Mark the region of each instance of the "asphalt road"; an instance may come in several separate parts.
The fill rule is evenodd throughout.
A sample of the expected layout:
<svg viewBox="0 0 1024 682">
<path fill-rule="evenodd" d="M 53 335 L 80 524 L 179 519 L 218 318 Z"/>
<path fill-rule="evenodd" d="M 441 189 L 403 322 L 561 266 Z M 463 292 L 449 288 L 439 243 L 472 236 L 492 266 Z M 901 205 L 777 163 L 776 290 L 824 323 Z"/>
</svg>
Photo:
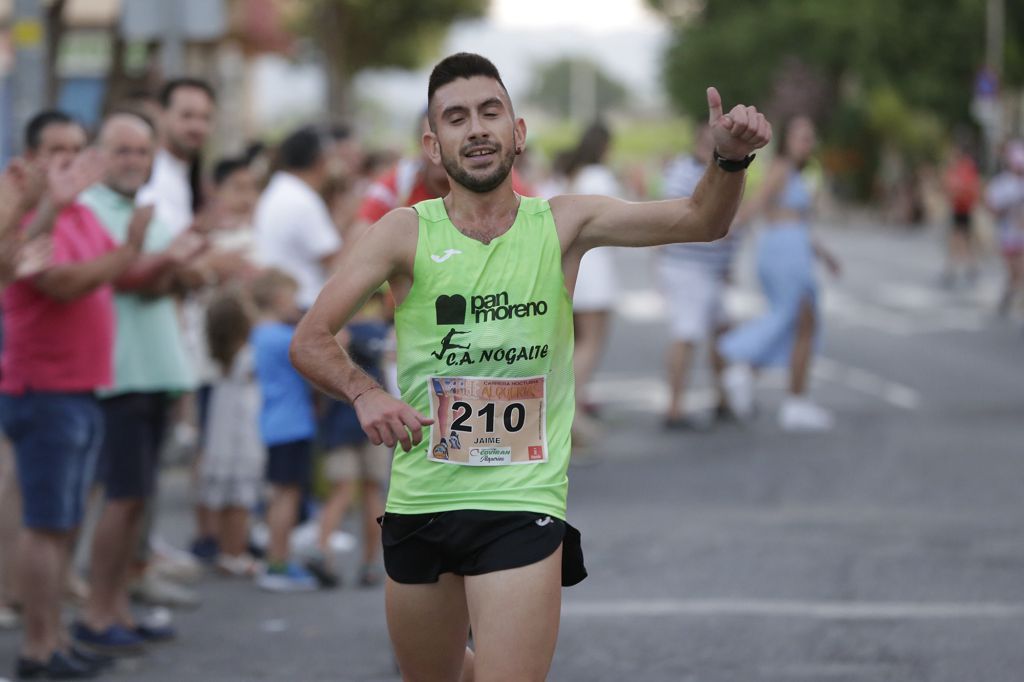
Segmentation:
<svg viewBox="0 0 1024 682">
<path fill-rule="evenodd" d="M 565 592 L 560 640 L 550 679 L 563 681 L 726 682 L 1021 682 L 1024 674 L 1024 341 L 1019 322 L 996 321 L 990 310 L 999 275 L 992 261 L 976 290 L 948 292 L 934 286 L 941 258 L 935 233 L 907 233 L 866 226 L 826 229 L 825 236 L 846 262 L 844 277 L 825 287 L 826 328 L 822 355 L 814 374 L 814 394 L 837 413 L 837 427 L 827 434 L 794 435 L 781 432 L 774 419 L 783 379 L 771 374 L 761 380 L 759 417 L 749 426 L 730 425 L 696 433 L 668 433 L 659 428 L 664 399 L 661 358 L 668 341 L 646 252 L 616 254 L 625 291 L 605 363 L 593 391 L 603 408 L 605 435 L 583 464 L 571 468 L 570 520 L 582 530 L 590 578 Z M 110 679 L 174 682 L 182 680 L 396 680 L 383 618 L 382 591 L 354 589 L 294 596 L 268 595 L 247 584 L 212 576 L 199 585 L 205 601 L 200 610 L 177 615 L 181 639 L 121 665 Z M 189 534 L 187 485 L 183 472 L 165 474 L 161 533 L 182 543 Z M 746 253 L 730 306 L 740 315 L 752 314 L 759 304 Z M 694 406 L 708 404 L 707 377 L 701 372 L 690 395 Z M 14 658 L 16 634 L 0 633 L 0 661 Z M 355 559 L 344 556 L 351 576 Z"/>
</svg>

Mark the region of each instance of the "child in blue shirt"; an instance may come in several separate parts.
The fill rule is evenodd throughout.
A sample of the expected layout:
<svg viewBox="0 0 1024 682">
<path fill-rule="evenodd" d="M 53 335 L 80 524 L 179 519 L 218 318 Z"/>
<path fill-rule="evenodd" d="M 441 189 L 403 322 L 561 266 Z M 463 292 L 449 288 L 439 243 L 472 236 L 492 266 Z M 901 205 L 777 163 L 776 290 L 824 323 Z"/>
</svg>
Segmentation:
<svg viewBox="0 0 1024 682">
<path fill-rule="evenodd" d="M 252 332 L 250 340 L 254 355 L 256 375 L 262 397 L 259 422 L 261 436 L 267 448 L 266 478 L 272 489 L 266 517 L 270 532 L 266 570 L 257 579 L 258 585 L 265 589 L 284 592 L 316 590 L 317 581 L 308 571 L 290 559 L 289 539 L 296 524 L 303 491 L 310 484 L 316 422 L 311 389 L 290 363 L 289 347 L 300 312 L 296 302 L 298 287 L 296 280 L 280 270 L 268 269 L 252 283 L 252 296 L 261 317 Z"/>
</svg>

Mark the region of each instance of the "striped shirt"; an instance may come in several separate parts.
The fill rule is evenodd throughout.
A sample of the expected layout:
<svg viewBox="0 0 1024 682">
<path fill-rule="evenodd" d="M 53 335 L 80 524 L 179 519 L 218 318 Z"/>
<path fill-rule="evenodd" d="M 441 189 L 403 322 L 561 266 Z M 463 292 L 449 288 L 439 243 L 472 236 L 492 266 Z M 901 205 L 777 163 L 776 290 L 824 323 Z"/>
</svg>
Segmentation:
<svg viewBox="0 0 1024 682">
<path fill-rule="evenodd" d="M 729 271 L 739 241 L 731 234 L 714 242 L 671 244 L 660 247 L 660 253 L 668 258 L 668 262 L 677 263 L 681 265 L 696 265 L 706 267 L 723 275 Z M 701 163 L 691 156 L 685 155 L 676 158 L 667 165 L 664 177 L 664 194 L 666 198 L 686 197 L 691 196 L 706 169 L 706 165 Z"/>
</svg>

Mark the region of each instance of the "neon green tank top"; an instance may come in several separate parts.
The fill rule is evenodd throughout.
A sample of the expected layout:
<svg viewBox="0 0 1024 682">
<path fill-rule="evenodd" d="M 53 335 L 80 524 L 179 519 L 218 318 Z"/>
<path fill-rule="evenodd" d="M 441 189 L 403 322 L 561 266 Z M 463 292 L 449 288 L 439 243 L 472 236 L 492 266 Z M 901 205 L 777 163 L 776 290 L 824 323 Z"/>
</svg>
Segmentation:
<svg viewBox="0 0 1024 682">
<path fill-rule="evenodd" d="M 514 223 L 507 232 L 486 245 L 459 232 L 449 219 L 442 198 L 421 202 L 413 207 L 420 216 L 412 288 L 395 313 L 399 386 L 403 400 L 436 420 L 422 442 L 407 453 L 396 447 L 387 504 L 388 512 L 411 514 L 466 509 L 537 512 L 565 519 L 571 425 L 574 411 L 573 338 L 572 309 L 561 266 L 561 249 L 547 200 L 523 197 Z"/>
</svg>

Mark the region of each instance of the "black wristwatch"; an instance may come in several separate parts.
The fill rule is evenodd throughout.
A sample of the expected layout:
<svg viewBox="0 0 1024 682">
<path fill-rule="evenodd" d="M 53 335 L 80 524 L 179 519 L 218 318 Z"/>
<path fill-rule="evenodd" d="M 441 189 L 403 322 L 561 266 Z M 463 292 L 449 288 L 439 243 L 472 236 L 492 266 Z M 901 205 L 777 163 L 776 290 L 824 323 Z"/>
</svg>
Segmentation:
<svg viewBox="0 0 1024 682">
<path fill-rule="evenodd" d="M 740 160 L 734 160 L 726 159 L 719 155 L 716 148 L 713 153 L 713 158 L 718 167 L 727 172 L 736 172 L 747 169 L 750 164 L 757 155 L 753 153 Z"/>
</svg>

